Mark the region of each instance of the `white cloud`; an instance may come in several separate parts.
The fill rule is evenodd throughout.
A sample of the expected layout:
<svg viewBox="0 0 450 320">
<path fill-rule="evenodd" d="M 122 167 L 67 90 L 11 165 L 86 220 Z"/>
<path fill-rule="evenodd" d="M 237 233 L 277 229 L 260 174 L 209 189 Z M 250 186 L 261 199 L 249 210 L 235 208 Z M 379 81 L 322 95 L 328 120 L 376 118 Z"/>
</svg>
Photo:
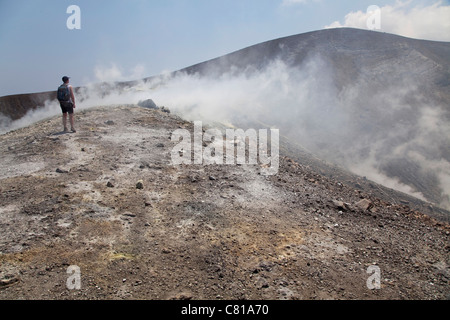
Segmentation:
<svg viewBox="0 0 450 320">
<path fill-rule="evenodd" d="M 412 6 L 412 1 L 403 2 L 398 0 L 394 5 L 387 5 L 380 8 L 380 31 L 396 34 L 412 38 L 440 41 L 450 41 L 450 5 L 444 5 L 442 1 L 438 1 L 431 5 L 427 6 Z M 373 11 L 368 10 L 364 11 L 351 12 L 346 15 L 343 23 L 336 21 L 324 27 L 326 28 L 349 27 L 367 29 L 368 20 L 373 19 Z"/>
</svg>

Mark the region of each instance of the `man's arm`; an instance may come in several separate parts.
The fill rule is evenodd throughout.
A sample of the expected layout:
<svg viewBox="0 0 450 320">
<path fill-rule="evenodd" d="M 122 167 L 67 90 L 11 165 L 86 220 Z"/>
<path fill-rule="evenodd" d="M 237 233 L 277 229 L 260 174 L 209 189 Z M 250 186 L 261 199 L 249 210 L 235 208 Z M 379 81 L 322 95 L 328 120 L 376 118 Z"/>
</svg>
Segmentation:
<svg viewBox="0 0 450 320">
<path fill-rule="evenodd" d="M 77 107 L 75 105 L 75 99 L 74 95 L 73 88 L 72 86 L 69 87 L 70 91 L 71 99 L 73 103 L 73 108 Z"/>
</svg>

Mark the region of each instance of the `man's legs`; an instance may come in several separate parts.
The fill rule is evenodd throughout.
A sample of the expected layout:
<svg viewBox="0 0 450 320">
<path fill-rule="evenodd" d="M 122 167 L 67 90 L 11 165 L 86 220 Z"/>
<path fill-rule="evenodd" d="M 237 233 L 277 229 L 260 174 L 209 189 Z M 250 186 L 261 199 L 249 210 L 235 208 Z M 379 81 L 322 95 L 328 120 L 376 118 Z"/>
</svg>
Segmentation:
<svg viewBox="0 0 450 320">
<path fill-rule="evenodd" d="M 64 131 L 68 131 L 67 124 L 67 113 L 63 113 L 62 119 L 64 128 Z"/>
<path fill-rule="evenodd" d="M 74 114 L 72 113 L 69 114 L 69 119 L 71 127 L 71 131 L 73 132 L 77 132 L 76 131 L 74 127 Z"/>
<path fill-rule="evenodd" d="M 63 114 L 62 119 L 65 133 L 69 131 L 67 127 L 67 113 L 69 113 L 69 119 L 71 127 L 71 131 L 73 132 L 77 132 L 76 131 L 74 127 L 74 119 L 73 108 L 70 106 L 65 105 L 62 103 L 61 102 L 61 107 Z"/>
</svg>

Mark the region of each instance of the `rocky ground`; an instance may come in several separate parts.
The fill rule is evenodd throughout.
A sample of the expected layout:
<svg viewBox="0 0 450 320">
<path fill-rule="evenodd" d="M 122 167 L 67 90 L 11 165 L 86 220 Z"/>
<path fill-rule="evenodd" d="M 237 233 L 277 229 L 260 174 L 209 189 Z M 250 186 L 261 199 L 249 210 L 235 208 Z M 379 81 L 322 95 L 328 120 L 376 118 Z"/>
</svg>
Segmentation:
<svg viewBox="0 0 450 320">
<path fill-rule="evenodd" d="M 261 176 L 259 166 L 241 165 L 171 165 L 170 151 L 175 144 L 170 138 L 173 131 L 179 128 L 193 129 L 193 125 L 169 113 L 132 106 L 111 106 L 76 112 L 77 133 L 62 133 L 60 116 L 0 136 L 0 299 L 150 299 L 154 300 L 191 299 L 449 299 L 449 221 L 435 219 L 398 202 L 393 203 L 319 174 L 309 167 L 281 154 L 278 175 Z M 80 288 L 74 288 L 68 283 L 70 266 L 79 266 Z M 380 287 L 373 280 L 373 266 L 379 267 Z"/>
</svg>

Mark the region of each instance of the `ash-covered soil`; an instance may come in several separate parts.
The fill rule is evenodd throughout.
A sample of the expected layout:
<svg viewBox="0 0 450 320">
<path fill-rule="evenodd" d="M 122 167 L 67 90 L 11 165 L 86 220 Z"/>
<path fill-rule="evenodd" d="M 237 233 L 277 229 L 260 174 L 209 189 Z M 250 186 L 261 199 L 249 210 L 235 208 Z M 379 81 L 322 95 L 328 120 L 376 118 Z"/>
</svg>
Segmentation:
<svg viewBox="0 0 450 320">
<path fill-rule="evenodd" d="M 173 131 L 179 128 L 193 129 L 193 125 L 169 113 L 132 106 L 99 107 L 76 113 L 77 133 L 61 133 L 61 118 L 57 117 L 0 136 L 0 299 L 351 299 L 449 299 L 449 225 L 447 221 L 439 221 L 401 204 L 391 203 L 322 175 L 282 154 L 278 175 L 262 176 L 258 165 L 171 165 L 170 151 L 176 145 L 170 138 Z M 80 271 L 80 289 L 72 289 L 67 284 L 69 266 L 78 266 Z M 380 288 L 369 289 L 368 282 L 374 284 L 370 266 L 378 266 L 380 273 Z"/>
</svg>

